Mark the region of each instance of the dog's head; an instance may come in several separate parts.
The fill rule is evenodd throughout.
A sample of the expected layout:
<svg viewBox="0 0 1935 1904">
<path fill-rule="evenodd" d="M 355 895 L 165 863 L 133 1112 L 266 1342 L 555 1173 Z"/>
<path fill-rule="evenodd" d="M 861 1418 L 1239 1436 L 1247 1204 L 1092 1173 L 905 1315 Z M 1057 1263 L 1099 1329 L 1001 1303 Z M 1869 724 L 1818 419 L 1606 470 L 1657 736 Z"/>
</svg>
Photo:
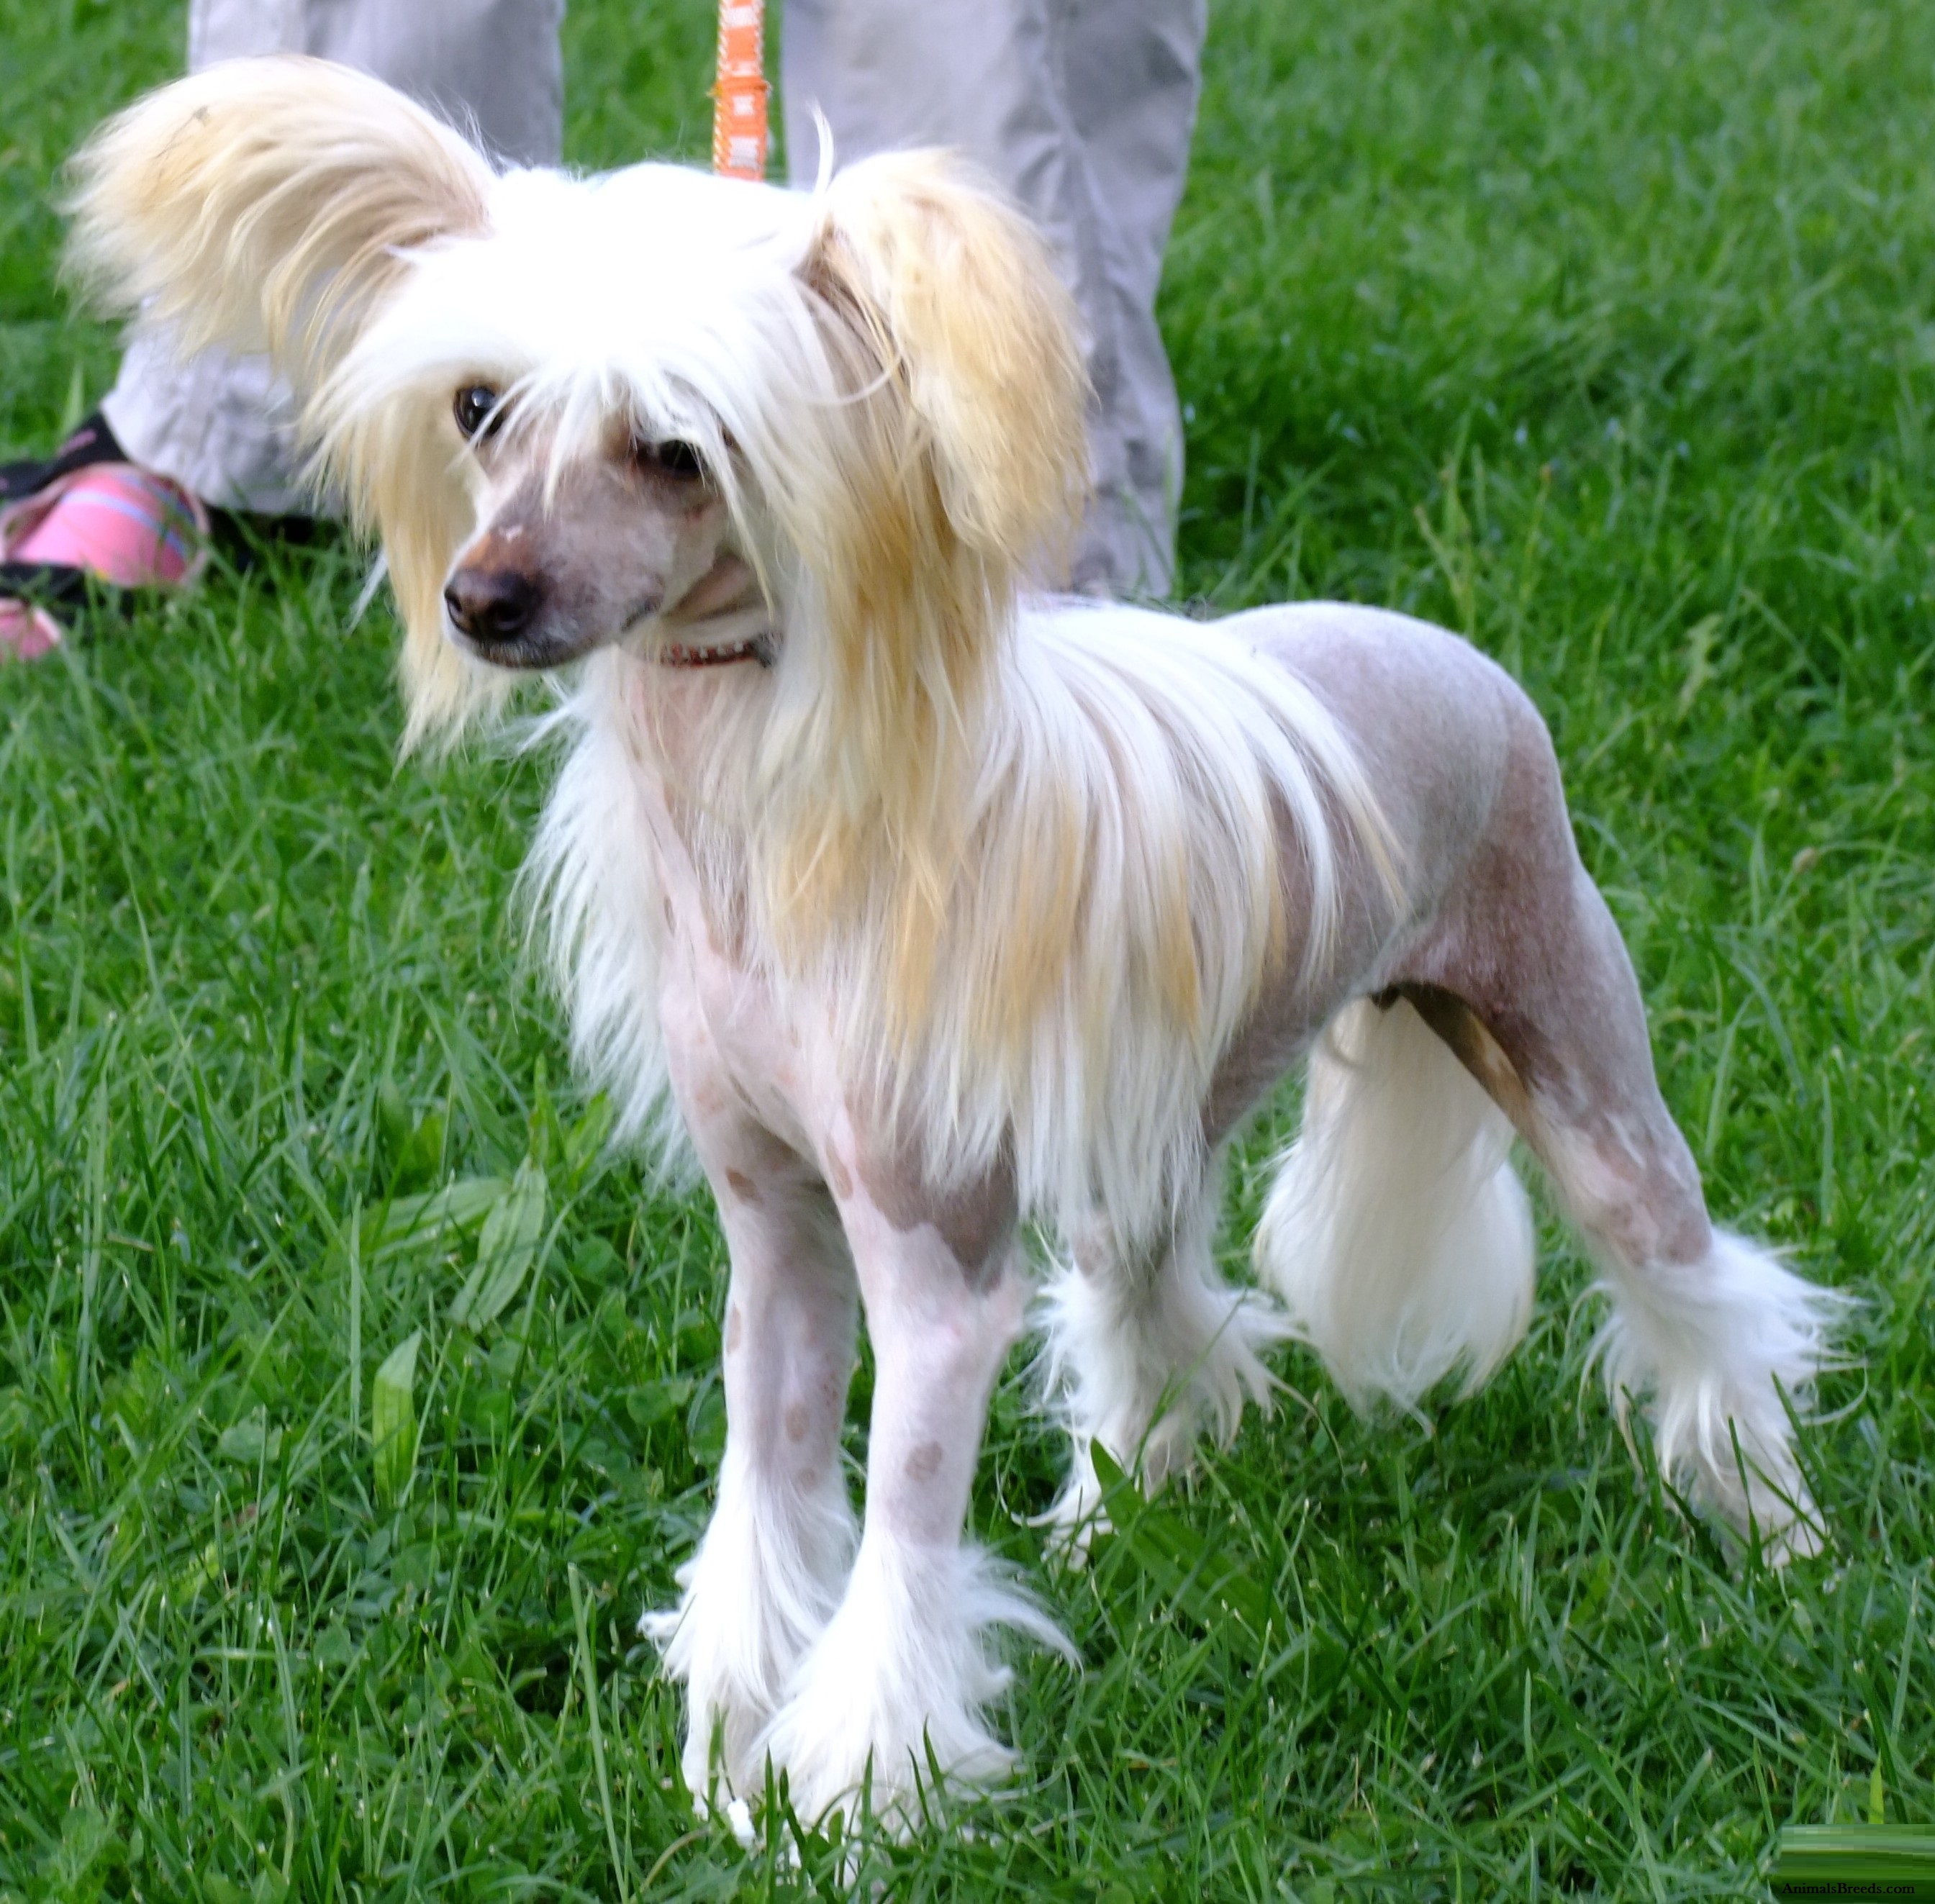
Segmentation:
<svg viewBox="0 0 1935 1904">
<path fill-rule="evenodd" d="M 790 745 L 832 752 L 827 777 L 891 813 L 918 790 L 894 784 L 948 746 L 1003 635 L 1020 575 L 1054 561 L 1080 502 L 1085 388 L 1069 306 L 1038 240 L 996 199 L 935 155 L 905 154 L 863 162 L 808 196 L 652 165 L 594 179 L 494 170 L 457 134 L 379 82 L 321 62 L 281 59 L 230 62 L 165 89 L 109 122 L 79 159 L 76 261 L 110 301 L 174 321 L 189 342 L 267 349 L 300 391 L 319 472 L 382 538 L 403 620 L 410 738 L 460 727 L 513 670 L 547 667 L 616 642 L 640 653 L 777 665 L 793 681 Z"/>
</svg>

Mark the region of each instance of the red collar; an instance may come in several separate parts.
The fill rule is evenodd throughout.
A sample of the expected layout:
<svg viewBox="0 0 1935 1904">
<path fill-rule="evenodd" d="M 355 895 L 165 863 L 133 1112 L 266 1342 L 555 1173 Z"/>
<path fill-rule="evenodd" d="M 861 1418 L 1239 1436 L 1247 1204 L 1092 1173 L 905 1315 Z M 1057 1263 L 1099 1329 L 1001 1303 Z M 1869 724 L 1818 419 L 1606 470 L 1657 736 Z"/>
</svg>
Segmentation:
<svg viewBox="0 0 1935 1904">
<path fill-rule="evenodd" d="M 676 642 L 664 645 L 657 651 L 656 659 L 660 665 L 684 668 L 712 667 L 751 659 L 768 665 L 762 639 L 756 637 L 714 647 L 691 646 Z"/>
</svg>

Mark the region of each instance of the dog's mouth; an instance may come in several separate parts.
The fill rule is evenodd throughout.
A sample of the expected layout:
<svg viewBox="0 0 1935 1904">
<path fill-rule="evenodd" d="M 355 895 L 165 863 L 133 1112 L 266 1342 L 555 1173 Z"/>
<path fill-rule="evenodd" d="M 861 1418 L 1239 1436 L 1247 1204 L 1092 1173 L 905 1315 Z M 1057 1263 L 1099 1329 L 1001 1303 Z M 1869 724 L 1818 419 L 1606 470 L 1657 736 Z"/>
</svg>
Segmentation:
<svg viewBox="0 0 1935 1904">
<path fill-rule="evenodd" d="M 575 638 L 536 631 L 506 638 L 481 639 L 460 629 L 452 629 L 451 634 L 457 645 L 472 656 L 491 666 L 520 672 L 537 672 L 560 667 L 581 658 L 605 644 L 602 638 Z"/>
</svg>

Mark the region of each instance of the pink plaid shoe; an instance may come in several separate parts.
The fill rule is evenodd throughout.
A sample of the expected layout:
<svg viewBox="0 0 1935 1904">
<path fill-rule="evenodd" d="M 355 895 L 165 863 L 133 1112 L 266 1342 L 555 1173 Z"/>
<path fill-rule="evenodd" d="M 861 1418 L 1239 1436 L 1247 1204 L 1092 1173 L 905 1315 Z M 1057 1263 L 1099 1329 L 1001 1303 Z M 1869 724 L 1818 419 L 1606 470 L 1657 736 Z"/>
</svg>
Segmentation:
<svg viewBox="0 0 1935 1904">
<path fill-rule="evenodd" d="M 181 587 L 194 581 L 205 560 L 210 517 L 199 499 L 173 481 L 125 463 L 104 463 L 77 469 L 0 510 L 0 659 L 33 660 L 61 642 L 65 632 L 45 604 L 84 601 L 90 581 L 119 589 Z"/>
</svg>

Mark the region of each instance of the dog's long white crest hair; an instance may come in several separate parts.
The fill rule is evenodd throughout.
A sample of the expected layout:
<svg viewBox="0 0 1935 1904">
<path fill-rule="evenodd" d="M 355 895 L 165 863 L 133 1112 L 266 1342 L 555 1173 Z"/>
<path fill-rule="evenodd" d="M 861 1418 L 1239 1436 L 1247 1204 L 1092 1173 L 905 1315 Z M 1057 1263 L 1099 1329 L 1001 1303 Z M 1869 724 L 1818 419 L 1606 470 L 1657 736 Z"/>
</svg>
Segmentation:
<svg viewBox="0 0 1935 1904">
<path fill-rule="evenodd" d="M 1021 628 L 1020 589 L 1067 551 L 1085 485 L 1085 385 L 1072 306 L 1041 241 L 1017 214 L 938 154 L 884 155 L 842 171 L 810 198 L 650 166 L 598 181 L 494 172 L 458 135 L 380 83 L 321 62 L 285 57 L 221 65 L 162 90 L 110 122 L 79 156 L 74 264 L 107 302 L 174 321 L 186 342 L 264 349 L 298 389 L 318 474 L 382 539 L 406 627 L 406 742 L 460 728 L 501 681 L 447 641 L 440 590 L 476 512 L 448 409 L 454 376 L 500 364 L 524 415 L 551 418 L 559 445 L 587 444 L 617 415 L 699 443 L 784 623 L 777 667 L 756 717 L 732 696 L 692 795 L 715 841 L 721 895 L 774 982 L 829 1002 L 855 1078 L 909 1116 L 936 1181 L 958 1180 L 1011 1147 L 1024 1201 L 1070 1216 L 1093 1201 L 1137 1230 L 1161 1221 L 1201 1161 L 1200 1106 L 1218 1058 L 1294 940 L 1313 962 L 1326 948 L 1345 853 L 1390 874 L 1376 805 L 1340 732 L 1307 689 L 1216 632 L 1103 609 Z M 540 835 L 581 1053 L 617 1086 L 633 1128 L 653 1124 L 666 1074 L 657 1030 L 651 854 L 634 801 L 621 795 L 626 701 L 651 702 L 650 670 L 609 653 L 586 667 L 572 706 L 587 731 Z M 1278 851 L 1293 839 L 1306 867 L 1292 922 Z"/>
<path fill-rule="evenodd" d="M 792 274 L 816 323 L 800 382 L 741 435 L 783 561 L 795 566 L 789 614 L 813 636 L 797 644 L 764 744 L 764 925 L 795 956 L 852 942 L 851 925 L 862 918 L 885 964 L 871 973 L 891 1040 L 907 1056 L 931 1015 L 935 949 L 945 940 L 974 816 L 971 795 L 1025 576 L 1066 560 L 1085 487 L 1085 382 L 1070 300 L 1040 240 L 1017 215 L 939 153 L 911 152 L 863 161 L 824 186 L 806 251 Z M 1025 993 L 1046 982 L 1025 919 L 999 957 L 1004 993 Z M 1058 877 L 1037 896 L 1058 913 L 1067 901 Z M 1025 916 L 1032 893 L 1012 895 Z"/>
</svg>

